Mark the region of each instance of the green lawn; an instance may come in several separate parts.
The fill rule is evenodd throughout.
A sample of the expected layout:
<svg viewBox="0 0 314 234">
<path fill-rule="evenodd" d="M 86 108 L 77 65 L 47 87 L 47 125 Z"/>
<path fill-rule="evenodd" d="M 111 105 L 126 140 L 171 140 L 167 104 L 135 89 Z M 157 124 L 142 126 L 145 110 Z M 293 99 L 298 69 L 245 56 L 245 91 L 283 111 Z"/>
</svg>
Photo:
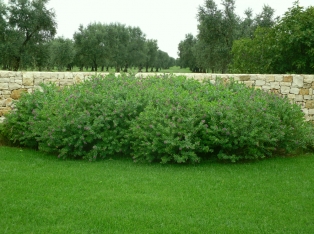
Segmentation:
<svg viewBox="0 0 314 234">
<path fill-rule="evenodd" d="M 84 161 L 60 161 L 56 157 L 30 150 L 1 146 L 0 151 L 0 233 L 168 233 L 314 233 L 314 155 L 270 159 L 255 162 L 238 164 L 225 164 L 214 162 L 204 162 L 198 165 L 181 165 L 135 164 L 129 159 L 112 159 L 91 163 Z"/>
</svg>

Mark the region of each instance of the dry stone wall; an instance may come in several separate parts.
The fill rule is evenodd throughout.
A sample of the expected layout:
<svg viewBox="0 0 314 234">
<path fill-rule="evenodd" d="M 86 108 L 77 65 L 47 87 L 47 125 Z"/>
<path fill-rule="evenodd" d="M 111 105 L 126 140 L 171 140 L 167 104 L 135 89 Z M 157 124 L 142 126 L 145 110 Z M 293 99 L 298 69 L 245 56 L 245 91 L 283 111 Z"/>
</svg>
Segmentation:
<svg viewBox="0 0 314 234">
<path fill-rule="evenodd" d="M 194 78 L 201 81 L 208 78 L 213 84 L 218 76 L 226 82 L 231 78 L 245 84 L 250 87 L 253 87 L 278 94 L 278 95 L 285 96 L 290 99 L 292 103 L 296 103 L 300 105 L 307 121 L 314 121 L 314 75 L 290 75 L 284 74 L 272 75 L 250 74 L 208 74 L 178 73 L 174 75 L 184 75 L 190 78 Z M 38 88 L 40 83 L 48 83 L 52 82 L 59 86 L 66 86 L 82 82 L 91 78 L 96 73 L 80 72 L 22 72 L 0 71 L 0 123 L 4 120 L 5 113 L 11 111 L 14 106 L 14 100 L 18 100 L 22 93 L 25 92 L 31 93 Z M 137 73 L 137 77 L 145 77 L 157 74 L 155 73 Z M 105 75 L 109 73 L 100 73 L 98 74 Z"/>
</svg>

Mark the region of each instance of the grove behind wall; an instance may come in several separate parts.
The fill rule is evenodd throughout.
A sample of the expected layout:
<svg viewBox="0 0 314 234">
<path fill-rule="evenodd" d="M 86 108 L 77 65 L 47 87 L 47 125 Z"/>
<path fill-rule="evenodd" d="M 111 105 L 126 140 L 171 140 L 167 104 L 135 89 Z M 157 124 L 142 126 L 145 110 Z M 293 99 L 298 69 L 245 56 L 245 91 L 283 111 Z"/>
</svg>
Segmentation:
<svg viewBox="0 0 314 234">
<path fill-rule="evenodd" d="M 213 84 L 218 76 L 219 77 L 225 80 L 232 78 L 236 81 L 242 82 L 248 86 L 258 88 L 269 92 L 273 92 L 286 97 L 292 102 L 300 105 L 307 121 L 314 121 L 314 75 L 289 75 L 285 74 L 271 75 L 249 74 L 220 74 L 178 73 L 176 75 L 182 75 L 199 80 L 209 79 Z M 37 87 L 38 89 L 40 83 L 55 83 L 59 86 L 66 86 L 82 82 L 91 78 L 96 73 L 92 72 L 22 72 L 0 71 L 0 122 L 4 121 L 4 114 L 12 110 L 13 106 L 13 100 L 18 100 L 22 92 L 33 92 Z M 157 73 L 138 73 L 136 77 L 143 77 L 155 75 Z M 97 74 L 105 75 L 109 73 L 99 73 Z"/>
</svg>

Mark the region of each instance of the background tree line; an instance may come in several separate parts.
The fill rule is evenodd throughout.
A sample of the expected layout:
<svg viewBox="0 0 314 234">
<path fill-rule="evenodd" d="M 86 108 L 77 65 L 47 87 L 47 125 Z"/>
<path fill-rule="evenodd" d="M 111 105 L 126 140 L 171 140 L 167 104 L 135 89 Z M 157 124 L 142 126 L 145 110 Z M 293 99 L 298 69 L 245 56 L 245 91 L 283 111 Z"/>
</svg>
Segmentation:
<svg viewBox="0 0 314 234">
<path fill-rule="evenodd" d="M 261 12 L 253 17 L 252 9 L 246 9 L 244 18 L 239 17 L 235 12 L 235 0 L 221 0 L 222 7 L 219 9 L 214 0 L 205 0 L 204 5 L 199 7 L 197 16 L 198 22 L 198 34 L 194 36 L 188 33 L 178 46 L 179 63 L 181 67 L 189 67 L 193 72 L 252 73 L 301 73 L 310 74 L 314 73 L 314 6 L 306 8 L 300 6 L 297 0 L 281 18 L 274 15 L 275 10 L 265 4 Z"/>
<path fill-rule="evenodd" d="M 132 27 L 117 23 L 111 24 L 92 23 L 85 27 L 81 24 L 78 31 L 74 33 L 73 39 L 66 39 L 62 37 L 55 38 L 57 25 L 55 18 L 55 12 L 51 9 L 47 9 L 46 6 L 49 0 L 9 0 L 7 5 L 0 0 L 0 64 L 3 70 L 51 70 L 56 68 L 61 71 L 66 69 L 70 70 L 76 65 L 81 71 L 90 69 L 93 71 L 104 70 L 108 71 L 113 66 L 117 72 L 122 70 L 127 72 L 129 67 L 136 67 L 140 71 L 157 71 L 174 66 L 176 61 L 165 52 L 160 50 L 156 40 L 147 39 L 144 33 L 137 27 Z"/>
</svg>

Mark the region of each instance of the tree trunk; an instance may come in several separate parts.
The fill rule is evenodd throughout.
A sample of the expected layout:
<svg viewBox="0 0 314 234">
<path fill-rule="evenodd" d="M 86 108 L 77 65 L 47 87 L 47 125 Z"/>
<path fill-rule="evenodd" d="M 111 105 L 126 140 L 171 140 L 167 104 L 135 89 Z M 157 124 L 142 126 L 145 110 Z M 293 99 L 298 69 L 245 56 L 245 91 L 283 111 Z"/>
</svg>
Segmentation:
<svg viewBox="0 0 314 234">
<path fill-rule="evenodd" d="M 128 72 L 128 64 L 126 64 L 124 69 L 123 72 Z"/>
</svg>

